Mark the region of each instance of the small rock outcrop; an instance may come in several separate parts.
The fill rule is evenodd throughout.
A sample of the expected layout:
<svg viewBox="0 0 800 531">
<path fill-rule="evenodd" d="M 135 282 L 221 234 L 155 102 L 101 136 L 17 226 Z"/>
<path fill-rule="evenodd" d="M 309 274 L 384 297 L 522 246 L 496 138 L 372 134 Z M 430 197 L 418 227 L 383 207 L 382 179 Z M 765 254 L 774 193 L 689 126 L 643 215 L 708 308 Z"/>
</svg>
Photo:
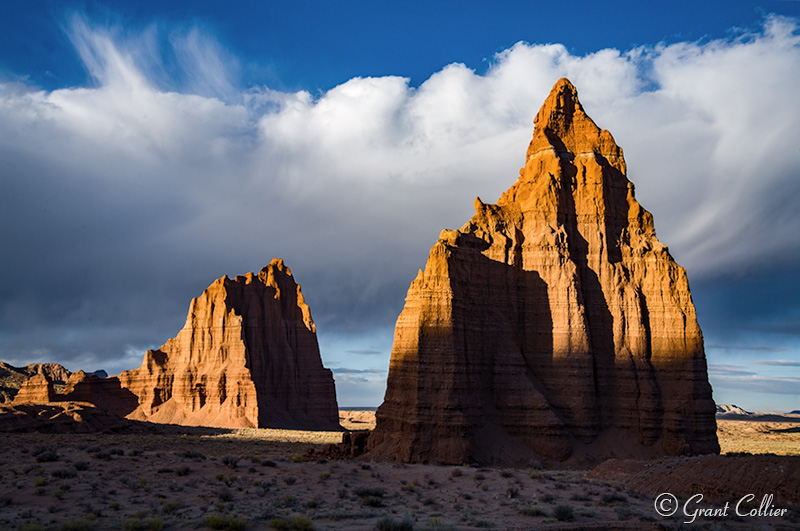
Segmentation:
<svg viewBox="0 0 800 531">
<path fill-rule="evenodd" d="M 128 418 L 153 422 L 216 427 L 271 427 L 309 429 L 339 429 L 338 410 L 332 372 L 323 367 L 317 342 L 315 326 L 300 289 L 289 270 L 280 259 L 275 259 L 257 274 L 251 273 L 231 279 L 223 277 L 211 284 L 201 296 L 192 300 L 185 325 L 175 338 L 168 341 L 159 349 L 147 351 L 140 369 L 122 372 L 119 378 L 122 386 L 138 397 L 138 405 Z"/>
<path fill-rule="evenodd" d="M 535 119 L 535 129 L 519 179 L 494 205 L 475 200 L 475 215 L 460 229 L 442 231 L 424 267 L 412 283 L 396 327 L 385 398 L 376 415 L 377 425 L 367 444 L 369 458 L 432 463 L 520 463 L 530 461 L 595 461 L 614 456 L 638 457 L 718 452 L 715 419 L 702 338 L 685 273 L 656 237 L 652 216 L 636 201 L 621 150 L 609 132 L 598 128 L 585 113 L 573 85 L 564 78 L 556 84 Z"/>
</svg>

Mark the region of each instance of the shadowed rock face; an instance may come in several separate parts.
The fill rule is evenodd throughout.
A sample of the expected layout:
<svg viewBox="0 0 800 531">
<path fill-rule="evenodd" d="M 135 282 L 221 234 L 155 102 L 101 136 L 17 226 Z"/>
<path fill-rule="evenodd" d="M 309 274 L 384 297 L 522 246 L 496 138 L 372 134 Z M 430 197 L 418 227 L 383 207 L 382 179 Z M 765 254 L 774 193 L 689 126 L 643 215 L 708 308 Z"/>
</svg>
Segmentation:
<svg viewBox="0 0 800 531">
<path fill-rule="evenodd" d="M 616 455 L 644 457 L 661 454 L 717 453 L 719 449 L 703 345 L 685 272 L 656 238 L 652 216 L 635 200 L 633 184 L 628 181 L 622 152 L 608 131 L 600 130 L 584 112 L 570 81 L 560 79 L 536 116 L 534 135 L 518 180 L 494 205 L 475 200 L 475 215 L 461 229 L 441 232 L 424 269 L 411 284 L 404 309 L 397 321 L 385 399 L 376 415 L 377 425 L 367 444 L 371 458 L 417 462 L 466 463 L 520 463 L 531 459 L 592 461 Z"/>
<path fill-rule="evenodd" d="M 257 274 L 218 279 L 199 297 L 192 300 L 184 328 L 158 350 L 147 351 L 141 368 L 121 373 L 120 383 L 139 398 L 139 405 L 129 418 L 154 422 L 221 427 L 272 427 L 318 429 L 338 429 L 338 410 L 332 373 L 322 365 L 313 321 L 300 289 L 282 260 L 275 259 Z"/>
</svg>

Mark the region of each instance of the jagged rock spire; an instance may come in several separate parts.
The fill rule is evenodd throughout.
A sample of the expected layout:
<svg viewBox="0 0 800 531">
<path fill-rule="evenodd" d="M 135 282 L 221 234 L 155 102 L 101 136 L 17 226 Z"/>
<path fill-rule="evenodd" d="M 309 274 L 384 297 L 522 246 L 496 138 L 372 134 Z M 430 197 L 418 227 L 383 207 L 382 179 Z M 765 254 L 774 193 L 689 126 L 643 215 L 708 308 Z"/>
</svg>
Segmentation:
<svg viewBox="0 0 800 531">
<path fill-rule="evenodd" d="M 628 181 L 622 152 L 609 132 L 602 130 L 585 114 L 572 83 L 559 79 L 537 115 L 534 133 L 520 177 L 494 206 L 475 200 L 475 215 L 459 230 L 442 232 L 423 271 L 413 281 L 397 324 L 385 399 L 377 413 L 377 426 L 368 443 L 371 457 L 423 462 L 524 462 L 529 459 L 592 461 L 614 456 L 646 457 L 654 455 L 719 452 L 702 340 L 685 273 L 656 238 L 651 215 L 635 199 L 633 185 Z"/>
</svg>

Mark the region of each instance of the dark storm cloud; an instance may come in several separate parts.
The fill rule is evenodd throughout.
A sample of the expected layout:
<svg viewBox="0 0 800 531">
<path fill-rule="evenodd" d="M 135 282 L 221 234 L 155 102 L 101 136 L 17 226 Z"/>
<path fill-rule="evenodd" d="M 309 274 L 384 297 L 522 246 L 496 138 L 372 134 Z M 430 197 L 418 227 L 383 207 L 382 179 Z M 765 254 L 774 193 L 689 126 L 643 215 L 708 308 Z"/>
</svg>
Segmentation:
<svg viewBox="0 0 800 531">
<path fill-rule="evenodd" d="M 531 119 L 557 78 L 568 75 L 577 86 L 588 113 L 623 145 L 640 201 L 654 213 L 659 235 L 689 272 L 700 319 L 710 344 L 750 344 L 734 336 L 743 326 L 754 332 L 792 334 L 800 333 L 800 287 L 795 264 L 800 255 L 800 179 L 800 152 L 796 144 L 800 119 L 800 52 L 795 21 L 770 17 L 761 32 L 729 40 L 647 47 L 625 52 L 605 50 L 579 58 L 560 45 L 519 44 L 498 54 L 484 76 L 456 63 L 445 67 L 416 88 L 400 77 L 354 78 L 320 95 L 236 87 L 235 59 L 195 28 L 172 33 L 173 57 L 187 74 L 166 82 L 151 36 L 123 36 L 76 18 L 70 36 L 97 86 L 44 92 L 17 84 L 0 84 L 0 217 L 0 358 L 11 362 L 62 361 L 72 368 L 107 368 L 112 372 L 137 365 L 143 349 L 159 346 L 182 327 L 189 301 L 218 277 L 261 269 L 273 256 L 283 257 L 300 283 L 321 335 L 356 336 L 391 328 L 403 305 L 404 294 L 442 228 L 457 228 L 470 218 L 475 195 L 492 202 L 516 180 L 532 130 Z M 381 384 L 343 371 L 336 381 L 353 403 L 381 392 Z M 370 349 L 351 349 L 353 355 L 387 353 Z M 351 346 L 383 344 L 356 340 Z"/>
</svg>

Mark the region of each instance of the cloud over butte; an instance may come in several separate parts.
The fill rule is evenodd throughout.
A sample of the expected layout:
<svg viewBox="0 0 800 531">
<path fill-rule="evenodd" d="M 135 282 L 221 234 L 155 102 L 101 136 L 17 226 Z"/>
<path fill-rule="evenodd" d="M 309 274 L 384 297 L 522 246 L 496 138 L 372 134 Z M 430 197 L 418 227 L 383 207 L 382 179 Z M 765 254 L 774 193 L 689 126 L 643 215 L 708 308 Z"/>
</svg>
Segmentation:
<svg viewBox="0 0 800 531">
<path fill-rule="evenodd" d="M 20 364 L 40 360 L 62 361 L 73 369 L 106 367 L 111 373 L 137 365 L 144 349 L 158 346 L 182 324 L 185 301 L 204 288 L 208 278 L 258 268 L 269 256 L 283 256 L 301 278 L 320 332 L 323 356 L 336 355 L 349 364 L 346 350 L 387 350 L 359 340 L 333 355 L 325 352 L 326 337 L 369 337 L 376 330 L 389 330 L 401 308 L 406 287 L 421 264 L 437 228 L 457 226 L 470 215 L 474 195 L 494 202 L 523 164 L 518 147 L 528 141 L 533 116 L 555 80 L 566 75 L 579 87 L 586 111 L 611 131 L 624 150 L 639 199 L 657 218 L 659 235 L 695 282 L 789 263 L 800 255 L 798 195 L 800 101 L 795 93 L 800 83 L 800 41 L 795 20 L 772 17 L 759 29 L 720 41 L 688 42 L 574 56 L 562 45 L 518 44 L 495 55 L 484 73 L 457 63 L 446 66 L 416 87 L 403 77 L 353 78 L 321 94 L 238 86 L 235 57 L 197 29 L 175 33 L 168 56 L 159 55 L 151 34 L 129 35 L 75 18 L 69 35 L 91 78 L 91 85 L 46 92 L 19 82 L 0 83 L 1 244 L 11 258 L 0 262 L 0 358 Z M 169 78 L 167 62 L 179 73 Z"/>
</svg>

